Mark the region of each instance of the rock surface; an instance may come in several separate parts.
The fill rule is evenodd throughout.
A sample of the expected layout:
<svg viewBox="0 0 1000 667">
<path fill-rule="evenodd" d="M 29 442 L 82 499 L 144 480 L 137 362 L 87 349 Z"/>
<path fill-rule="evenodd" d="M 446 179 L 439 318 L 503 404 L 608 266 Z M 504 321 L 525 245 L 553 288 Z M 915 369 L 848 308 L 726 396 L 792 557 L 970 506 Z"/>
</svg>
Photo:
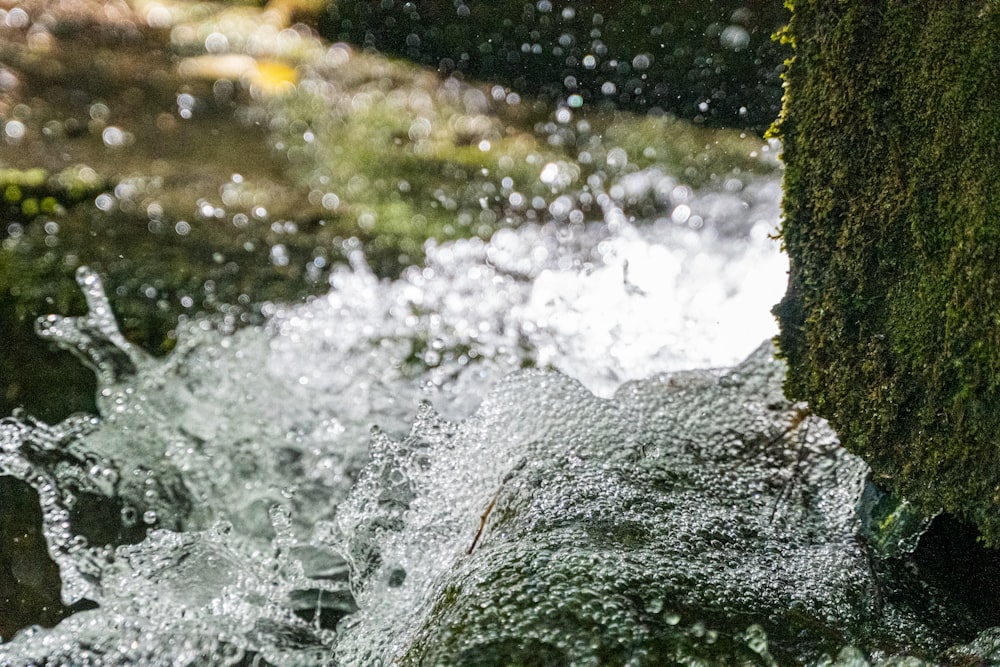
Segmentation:
<svg viewBox="0 0 1000 667">
<path fill-rule="evenodd" d="M 993 2 L 954 3 L 822 2 L 796 2 L 788 34 L 796 55 L 787 76 L 788 93 L 779 127 L 786 163 L 783 239 L 792 263 L 788 293 L 776 310 L 781 325 L 780 348 L 790 367 L 786 390 L 831 421 L 846 446 L 870 463 L 878 480 L 911 499 L 927 514 L 943 510 L 975 523 L 988 543 L 1000 544 L 1000 322 L 996 314 L 1000 282 L 1000 202 L 993 194 L 1000 175 L 996 154 L 1000 112 L 995 102 L 1000 84 L 1000 8 Z"/>
</svg>

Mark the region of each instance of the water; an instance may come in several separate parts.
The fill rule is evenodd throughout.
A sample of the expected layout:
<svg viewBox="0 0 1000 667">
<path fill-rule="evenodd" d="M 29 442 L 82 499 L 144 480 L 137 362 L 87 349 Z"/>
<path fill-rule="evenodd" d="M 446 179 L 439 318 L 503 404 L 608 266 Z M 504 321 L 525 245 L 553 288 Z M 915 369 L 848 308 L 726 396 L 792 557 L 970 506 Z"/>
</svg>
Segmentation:
<svg viewBox="0 0 1000 667">
<path fill-rule="evenodd" d="M 841 448 L 827 425 L 781 395 L 782 364 L 763 340 L 774 331 L 767 310 L 783 289 L 785 262 L 767 235 L 777 216 L 778 183 L 763 178 L 736 194 L 693 190 L 689 209 L 712 223 L 698 230 L 671 222 L 633 226 L 611 207 L 602 223 L 532 225 L 497 233 L 490 241 L 468 240 L 428 247 L 426 262 L 393 281 L 376 279 L 359 253 L 332 274 L 330 293 L 301 305 L 269 304 L 266 325 L 223 334 L 211 319 L 191 319 L 168 358 L 152 359 L 121 337 L 98 276 L 84 268 L 77 273 L 90 310 L 84 317 L 41 319 L 38 333 L 75 352 L 98 375 L 100 417 L 78 416 L 50 426 L 20 414 L 0 421 L 0 472 L 37 490 L 48 553 L 60 570 L 63 603 L 80 609 L 52 629 L 27 628 L 0 647 L 3 664 L 481 664 L 789 664 L 863 664 L 898 654 L 932 657 L 948 646 L 977 636 L 966 610 L 904 565 L 921 527 L 873 540 L 874 492 L 864 464 Z M 996 656 L 996 634 L 987 629 L 970 646 L 951 648 L 952 655 Z"/>
<path fill-rule="evenodd" d="M 1 50 L 30 92 L 5 127 L 8 166 L 61 169 L 82 160 L 117 178 L 113 191 L 100 182 L 65 219 L 10 224 L 7 273 L 39 289 L 26 275 L 92 258 L 102 269 L 77 271 L 88 314 L 40 319 L 39 336 L 75 353 L 98 377 L 97 412 L 46 424 L 20 411 L 0 421 L 0 611 L 0 664 L 134 665 L 864 664 L 987 663 L 1000 661 L 1000 613 L 971 582 L 984 580 L 956 556 L 930 564 L 925 552 L 954 540 L 872 485 L 866 466 L 841 448 L 827 424 L 781 395 L 784 367 L 766 340 L 776 332 L 769 310 L 784 290 L 787 263 L 770 237 L 778 223 L 780 187 L 773 149 L 732 133 L 708 134 L 667 118 L 601 114 L 573 103 L 545 110 L 500 85 L 470 86 L 319 40 L 302 24 L 286 28 L 239 11 L 196 22 L 181 9 L 153 3 L 119 21 L 171 29 L 169 40 L 152 49 L 131 29 L 92 42 L 6 23 L 14 38 Z M 177 296 L 184 312 L 171 355 L 155 359 L 121 335 L 122 300 L 112 313 L 101 275 L 120 297 L 131 288 L 144 296 L 130 319 L 174 319 Z M 264 325 L 237 327 L 239 307 L 216 318 L 191 314 L 222 302 L 288 298 L 258 263 L 330 289 L 304 302 L 260 304 Z M 40 69 L 30 49 L 58 42 L 66 68 Z M 5 70 L 2 94 L 17 100 L 17 76 Z M 185 289 L 158 272 L 169 266 L 191 279 Z M 167 261 L 191 254 L 213 269 Z M 33 367 L 41 384 L 59 372 Z M 310 215 L 325 232 L 304 233 Z M 16 214 L 37 213 L 8 201 Z"/>
</svg>

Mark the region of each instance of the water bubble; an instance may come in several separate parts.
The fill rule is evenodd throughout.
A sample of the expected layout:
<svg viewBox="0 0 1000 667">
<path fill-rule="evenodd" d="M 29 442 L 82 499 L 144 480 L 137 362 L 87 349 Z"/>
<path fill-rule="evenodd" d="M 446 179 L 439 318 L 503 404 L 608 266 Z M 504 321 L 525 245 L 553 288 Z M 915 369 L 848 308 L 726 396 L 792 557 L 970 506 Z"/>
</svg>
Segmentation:
<svg viewBox="0 0 1000 667">
<path fill-rule="evenodd" d="M 744 50 L 749 46 L 750 40 L 750 34 L 746 29 L 739 25 L 730 25 L 723 29 L 719 36 L 720 44 L 724 47 L 736 51 Z"/>
<path fill-rule="evenodd" d="M 127 505 L 121 509 L 121 516 L 122 524 L 126 527 L 131 527 L 135 525 L 139 518 L 139 513 L 133 506 Z"/>
<path fill-rule="evenodd" d="M 671 218 L 675 223 L 682 224 L 686 223 L 691 216 L 691 210 L 689 206 L 685 204 L 682 204 L 675 207 L 671 213 Z"/>
<path fill-rule="evenodd" d="M 606 162 L 609 167 L 613 169 L 624 169 L 628 163 L 628 155 L 624 149 L 617 147 L 608 151 L 606 158 Z"/>
<path fill-rule="evenodd" d="M 283 267 L 289 265 L 290 259 L 287 247 L 283 244 L 275 244 L 270 249 L 270 260 L 272 264 L 279 267 Z"/>
<path fill-rule="evenodd" d="M 115 198 L 106 193 L 102 193 L 95 198 L 94 205 L 100 210 L 106 212 L 113 209 L 115 202 Z"/>
<path fill-rule="evenodd" d="M 539 177 L 542 182 L 546 184 L 552 184 L 557 178 L 559 174 L 559 166 L 554 163 L 547 163 L 542 170 Z"/>
<path fill-rule="evenodd" d="M 153 2 L 146 10 L 145 15 L 146 22 L 151 28 L 158 29 L 165 29 L 170 27 L 173 22 L 173 19 L 169 9 L 161 4 Z"/>
<path fill-rule="evenodd" d="M 88 112 L 91 119 L 98 122 L 104 122 L 110 117 L 110 109 L 104 102 L 96 102 L 89 106 Z"/>
<path fill-rule="evenodd" d="M 177 95 L 176 102 L 179 116 L 184 119 L 191 119 L 196 105 L 196 100 L 194 96 L 188 93 L 182 93 Z"/>
<path fill-rule="evenodd" d="M 9 120 L 3 127 L 5 138 L 11 143 L 18 143 L 23 139 L 26 133 L 26 126 L 21 121 L 13 120 Z"/>
<path fill-rule="evenodd" d="M 634 57 L 632 61 L 632 67 L 637 70 L 644 70 L 649 68 L 652 64 L 653 58 L 650 54 L 639 54 Z"/>
<path fill-rule="evenodd" d="M 105 145 L 111 148 L 117 148 L 126 144 L 128 140 L 129 136 L 126 132 L 115 126 L 107 126 L 102 133 L 102 138 Z"/>
<path fill-rule="evenodd" d="M 426 139 L 431 135 L 432 126 L 429 119 L 423 117 L 419 117 L 411 123 L 408 131 L 408 135 L 411 141 L 418 142 Z"/>
<path fill-rule="evenodd" d="M 14 7 L 7 12 L 6 15 L 5 22 L 8 27 L 16 29 L 22 29 L 27 27 L 31 24 L 31 19 L 26 11 L 20 7 Z"/>
<path fill-rule="evenodd" d="M 228 38 L 225 34 L 218 32 L 211 32 L 205 39 L 205 48 L 208 53 L 223 53 L 229 50 L 230 47 Z"/>
<path fill-rule="evenodd" d="M 321 201 L 322 206 L 327 210 L 336 211 L 340 205 L 340 199 L 335 193 L 327 193 L 322 196 Z"/>
</svg>

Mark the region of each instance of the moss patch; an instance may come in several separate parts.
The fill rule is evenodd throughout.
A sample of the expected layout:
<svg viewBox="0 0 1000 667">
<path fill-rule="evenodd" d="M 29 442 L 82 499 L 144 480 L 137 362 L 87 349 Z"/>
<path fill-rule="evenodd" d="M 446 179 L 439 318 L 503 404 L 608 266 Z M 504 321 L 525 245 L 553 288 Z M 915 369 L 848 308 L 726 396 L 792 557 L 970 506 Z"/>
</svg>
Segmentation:
<svg viewBox="0 0 1000 667">
<path fill-rule="evenodd" d="M 987 543 L 1000 543 L 1000 318 L 996 308 L 1000 285 L 1000 202 L 994 194 L 1000 174 L 996 151 L 1000 128 L 1000 8 L 995 2 L 838 2 L 830 1 L 795 2 L 788 33 L 795 47 L 782 119 L 777 128 L 784 142 L 786 165 L 783 240 L 791 259 L 789 290 L 776 311 L 781 323 L 780 347 L 790 366 L 786 390 L 794 398 L 806 400 L 838 430 L 845 445 L 869 461 L 878 480 L 896 489 L 929 513 L 942 509 L 976 523 Z"/>
</svg>

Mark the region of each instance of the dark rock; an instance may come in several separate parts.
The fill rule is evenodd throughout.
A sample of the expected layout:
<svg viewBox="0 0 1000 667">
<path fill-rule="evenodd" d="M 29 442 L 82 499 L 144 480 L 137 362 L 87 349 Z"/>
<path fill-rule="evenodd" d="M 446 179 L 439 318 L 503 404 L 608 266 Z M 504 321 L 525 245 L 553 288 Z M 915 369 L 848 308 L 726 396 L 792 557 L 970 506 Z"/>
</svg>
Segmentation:
<svg viewBox="0 0 1000 667">
<path fill-rule="evenodd" d="M 994 3 L 825 2 L 796 3 L 788 32 L 796 54 L 786 78 L 788 92 L 780 127 L 786 165 L 783 240 L 792 261 L 788 293 L 775 311 L 781 323 L 780 350 L 790 365 L 786 391 L 831 421 L 845 446 L 868 460 L 879 483 L 891 487 L 930 514 L 942 509 L 977 525 L 988 544 L 1000 541 L 1000 464 L 997 456 L 1000 427 L 1000 319 L 996 316 L 1000 281 L 1000 202 L 993 194 L 1000 174 L 996 154 L 1000 125 L 1000 8 Z"/>
</svg>

